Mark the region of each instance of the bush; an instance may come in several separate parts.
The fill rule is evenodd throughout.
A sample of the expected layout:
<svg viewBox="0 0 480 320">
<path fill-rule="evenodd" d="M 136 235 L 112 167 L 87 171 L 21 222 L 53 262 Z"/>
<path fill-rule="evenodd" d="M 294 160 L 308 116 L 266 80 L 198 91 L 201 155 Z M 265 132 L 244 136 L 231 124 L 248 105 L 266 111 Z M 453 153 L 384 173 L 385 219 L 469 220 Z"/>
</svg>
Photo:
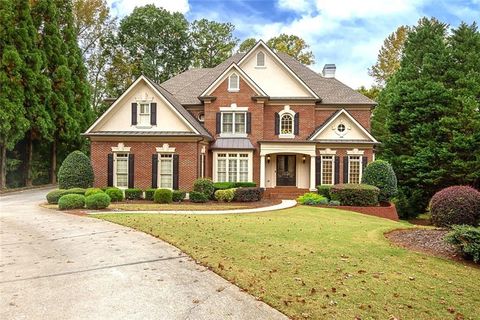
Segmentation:
<svg viewBox="0 0 480 320">
<path fill-rule="evenodd" d="M 221 201 L 230 202 L 234 199 L 235 193 L 235 189 L 233 188 L 229 189 L 223 190 L 217 190 L 215 193 L 215 198 L 217 201 Z"/>
<path fill-rule="evenodd" d="M 380 201 L 384 202 L 389 201 L 397 194 L 397 178 L 393 169 L 391 165 L 386 161 L 380 160 L 369 163 L 363 172 L 362 179 L 362 183 L 375 186 L 381 190 L 378 197 Z"/>
<path fill-rule="evenodd" d="M 464 225 L 457 225 L 452 227 L 452 231 L 446 235 L 445 240 L 446 242 L 451 244 L 457 246 L 467 258 L 472 258 L 476 263 L 480 263 L 480 227 L 475 227 Z"/>
<path fill-rule="evenodd" d="M 448 227 L 452 225 L 459 225 L 463 224 L 477 226 L 480 221 L 480 192 L 473 188 L 468 186 L 452 186 L 439 191 L 431 199 L 429 207 L 433 224 L 440 227 Z"/>
<path fill-rule="evenodd" d="M 66 157 L 58 171 L 58 183 L 60 189 L 81 188 L 87 188 L 92 187 L 94 179 L 93 169 L 91 165 L 90 160 L 85 154 L 78 150 L 72 152 Z"/>
<path fill-rule="evenodd" d="M 148 200 L 153 201 L 154 197 L 154 194 L 157 189 L 155 188 L 150 188 L 145 190 L 145 200 Z"/>
<path fill-rule="evenodd" d="M 229 182 L 217 182 L 213 184 L 214 188 L 215 191 L 219 190 L 223 190 L 230 189 L 235 187 L 235 183 Z"/>
<path fill-rule="evenodd" d="M 59 209 L 63 210 L 84 208 L 85 204 L 85 197 L 84 195 L 76 194 L 68 194 L 61 196 L 58 202 Z"/>
<path fill-rule="evenodd" d="M 169 189 L 157 189 L 154 194 L 154 202 L 163 204 L 170 203 L 172 202 L 173 192 Z"/>
<path fill-rule="evenodd" d="M 339 206 L 342 204 L 338 201 L 334 200 L 330 200 L 328 204 L 330 206 Z"/>
<path fill-rule="evenodd" d="M 67 194 L 74 194 L 85 195 L 86 191 L 86 189 L 82 188 L 72 188 L 67 190 Z"/>
<path fill-rule="evenodd" d="M 174 190 L 172 196 L 173 203 L 174 202 L 180 202 L 184 200 L 186 196 L 186 191 Z"/>
<path fill-rule="evenodd" d="M 195 203 L 204 203 L 208 201 L 209 199 L 209 197 L 203 193 L 201 192 L 193 191 L 189 193 L 189 200 Z"/>
<path fill-rule="evenodd" d="M 57 204 L 61 196 L 67 194 L 67 190 L 61 189 L 55 189 L 57 190 L 50 191 L 46 196 L 47 202 L 50 204 Z"/>
<path fill-rule="evenodd" d="M 263 195 L 263 190 L 262 188 L 252 187 L 248 187 L 244 188 L 239 188 L 235 189 L 234 195 L 234 199 L 235 201 L 244 202 L 248 202 L 259 201 L 262 199 Z"/>
<path fill-rule="evenodd" d="M 125 199 L 132 200 L 136 200 L 141 199 L 144 191 L 138 188 L 132 188 L 130 189 L 126 189 L 125 192 Z"/>
<path fill-rule="evenodd" d="M 86 207 L 89 209 L 102 209 L 107 208 L 110 204 L 110 198 L 106 193 L 102 192 L 100 193 L 95 193 L 90 195 L 86 197 L 85 202 Z"/>
<path fill-rule="evenodd" d="M 209 199 L 212 198 L 215 190 L 213 184 L 212 180 L 211 180 L 207 178 L 200 178 L 195 180 L 193 188 L 195 192 L 200 192 L 205 194 Z"/>
<path fill-rule="evenodd" d="M 88 188 L 85 192 L 85 196 L 87 197 L 94 194 L 100 193 L 104 193 L 104 191 L 102 189 L 98 188 Z"/>
<path fill-rule="evenodd" d="M 122 190 L 121 190 L 117 188 L 107 188 L 105 192 L 110 198 L 112 202 L 118 202 L 123 200 L 124 198 Z"/>
<path fill-rule="evenodd" d="M 254 182 L 235 182 L 234 184 L 233 182 L 233 186 L 232 188 L 249 187 L 256 187 L 256 183 Z"/>
<path fill-rule="evenodd" d="M 316 187 L 319 195 L 323 196 L 329 199 L 331 198 L 330 191 L 332 187 L 332 185 L 319 185 Z"/>
<path fill-rule="evenodd" d="M 378 196 L 380 191 L 377 187 L 369 185 L 363 184 L 339 184 L 332 186 L 330 192 L 331 196 L 331 200 L 339 201 L 342 205 L 349 206 L 374 206 L 378 205 Z"/>
<path fill-rule="evenodd" d="M 304 205 L 313 205 L 328 204 L 328 199 L 325 197 L 321 195 L 314 193 L 305 193 L 305 194 L 297 198 L 297 202 Z"/>
</svg>

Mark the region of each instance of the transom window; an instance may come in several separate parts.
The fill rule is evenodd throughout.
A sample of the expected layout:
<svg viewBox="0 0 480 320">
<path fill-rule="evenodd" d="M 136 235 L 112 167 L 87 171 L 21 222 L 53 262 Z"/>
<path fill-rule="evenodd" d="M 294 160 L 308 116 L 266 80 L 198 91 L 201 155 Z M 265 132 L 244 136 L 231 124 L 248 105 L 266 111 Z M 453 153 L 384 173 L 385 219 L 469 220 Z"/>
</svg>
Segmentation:
<svg viewBox="0 0 480 320">
<path fill-rule="evenodd" d="M 242 134 L 246 133 L 246 112 L 222 112 L 222 133 L 233 134 Z"/>
<path fill-rule="evenodd" d="M 334 183 L 334 156 L 321 156 L 321 184 L 324 185 L 333 185 Z"/>
<path fill-rule="evenodd" d="M 289 135 L 293 134 L 293 116 L 289 114 L 285 114 L 281 116 L 280 123 L 280 134 L 285 135 Z"/>
<path fill-rule="evenodd" d="M 349 156 L 348 161 L 348 183 L 352 183 L 356 184 L 360 183 L 361 179 L 362 169 L 361 163 L 362 165 L 362 157 L 360 156 Z"/>
<path fill-rule="evenodd" d="M 249 173 L 249 153 L 219 153 L 217 156 L 217 178 L 218 182 L 244 182 L 248 181 Z"/>
<path fill-rule="evenodd" d="M 159 154 L 159 188 L 165 188 L 172 189 L 173 187 L 173 154 Z"/>
<path fill-rule="evenodd" d="M 114 185 L 119 188 L 127 188 L 128 186 L 128 154 L 126 153 L 115 153 L 115 181 Z"/>
<path fill-rule="evenodd" d="M 264 67 L 265 65 L 265 54 L 262 52 L 258 52 L 256 57 L 257 61 L 256 67 L 257 66 L 258 67 Z"/>
<path fill-rule="evenodd" d="M 138 123 L 141 125 L 150 125 L 150 103 L 140 103 L 139 106 L 138 116 L 139 120 Z"/>
<path fill-rule="evenodd" d="M 239 77 L 236 73 L 232 73 L 229 77 L 228 90 L 231 91 L 239 91 Z"/>
</svg>

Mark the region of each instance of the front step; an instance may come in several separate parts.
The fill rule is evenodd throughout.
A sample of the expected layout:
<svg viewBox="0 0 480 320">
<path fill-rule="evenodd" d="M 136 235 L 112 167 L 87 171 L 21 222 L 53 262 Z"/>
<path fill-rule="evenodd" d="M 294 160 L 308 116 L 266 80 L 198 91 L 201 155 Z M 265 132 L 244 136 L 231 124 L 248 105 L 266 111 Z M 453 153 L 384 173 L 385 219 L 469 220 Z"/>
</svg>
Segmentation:
<svg viewBox="0 0 480 320">
<path fill-rule="evenodd" d="M 264 194 L 264 198 L 271 199 L 295 199 L 301 195 L 310 191 L 307 189 L 302 189 L 294 187 L 277 187 L 275 188 L 268 188 L 266 189 Z"/>
</svg>

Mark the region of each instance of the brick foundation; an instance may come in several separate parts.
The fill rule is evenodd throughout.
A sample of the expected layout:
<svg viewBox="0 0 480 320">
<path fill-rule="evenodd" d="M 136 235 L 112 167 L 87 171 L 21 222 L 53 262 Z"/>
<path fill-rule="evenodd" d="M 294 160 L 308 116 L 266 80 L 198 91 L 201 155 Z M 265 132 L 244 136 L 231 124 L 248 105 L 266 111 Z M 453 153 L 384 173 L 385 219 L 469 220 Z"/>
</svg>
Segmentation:
<svg viewBox="0 0 480 320">
<path fill-rule="evenodd" d="M 396 221 L 400 221 L 394 204 L 391 203 L 387 206 L 364 207 L 350 206 L 341 206 L 329 207 L 332 208 L 340 209 L 344 210 L 351 211 L 368 215 L 384 218 Z"/>
</svg>

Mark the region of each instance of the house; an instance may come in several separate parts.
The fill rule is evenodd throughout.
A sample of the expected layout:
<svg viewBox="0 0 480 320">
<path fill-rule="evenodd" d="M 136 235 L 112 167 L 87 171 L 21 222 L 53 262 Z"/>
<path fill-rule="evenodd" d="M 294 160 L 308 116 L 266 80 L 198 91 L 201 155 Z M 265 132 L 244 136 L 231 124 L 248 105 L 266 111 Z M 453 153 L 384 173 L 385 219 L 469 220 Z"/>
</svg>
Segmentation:
<svg viewBox="0 0 480 320">
<path fill-rule="evenodd" d="M 250 51 L 236 54 L 214 68 L 188 70 L 160 84 L 156 83 L 144 76 L 138 78 L 84 134 L 91 140 L 91 156 L 96 186 L 138 187 L 147 188 L 152 187 L 191 190 L 194 180 L 200 177 L 211 177 L 215 182 L 232 181 L 253 181 L 268 190 L 278 190 L 285 186 L 289 190 L 314 190 L 317 184 L 360 183 L 365 164 L 374 160 L 374 146 L 379 143 L 370 133 L 370 118 L 375 102 L 335 79 L 335 65 L 327 64 L 320 75 L 285 54 L 272 51 L 264 42 L 259 41 Z"/>
</svg>

